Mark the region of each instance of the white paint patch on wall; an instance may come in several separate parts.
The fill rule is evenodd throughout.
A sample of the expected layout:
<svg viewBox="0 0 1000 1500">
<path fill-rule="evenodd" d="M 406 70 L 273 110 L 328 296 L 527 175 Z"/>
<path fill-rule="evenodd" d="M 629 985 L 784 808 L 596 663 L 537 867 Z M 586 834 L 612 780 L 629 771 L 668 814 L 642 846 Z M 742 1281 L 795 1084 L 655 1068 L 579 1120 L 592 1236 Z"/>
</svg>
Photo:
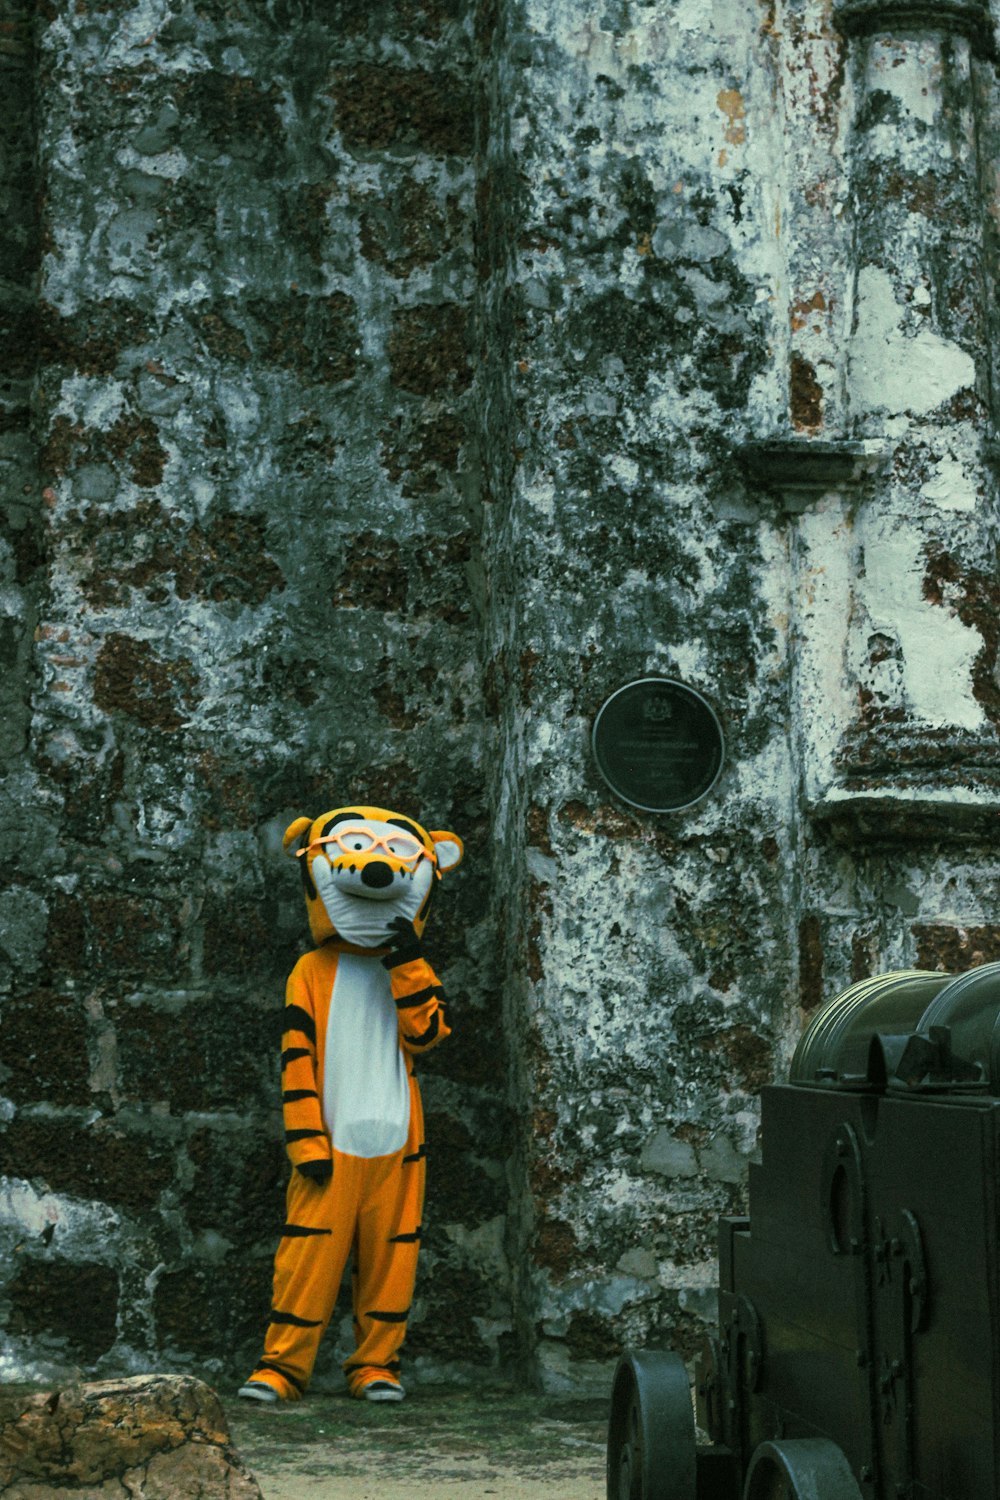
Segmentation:
<svg viewBox="0 0 1000 1500">
<path fill-rule="evenodd" d="M 896 98 L 908 114 L 929 128 L 935 124 L 942 102 L 940 86 L 941 66 L 941 45 L 939 35 L 933 34 L 919 41 L 910 37 L 904 42 L 897 38 L 873 41 L 869 54 L 871 87 L 880 89 Z M 969 45 L 967 39 L 956 34 L 949 40 L 956 71 L 967 76 L 969 69 Z"/>
<path fill-rule="evenodd" d="M 929 725 L 979 730 L 986 726 L 983 713 L 973 694 L 972 668 L 983 644 L 980 634 L 939 605 L 931 604 L 923 595 L 922 582 L 924 570 L 919 541 L 910 530 L 895 530 L 865 545 L 866 573 L 858 591 L 866 606 L 873 630 L 884 628 L 898 639 L 903 656 L 905 693 L 908 705 L 915 716 Z"/>
<path fill-rule="evenodd" d="M 58 401 L 54 409 L 57 416 L 63 415 L 80 422 L 83 426 L 105 428 L 113 424 L 126 408 L 126 393 L 124 385 L 120 382 L 81 376 L 73 376 L 63 380 L 60 384 Z"/>
<path fill-rule="evenodd" d="M 961 461 L 950 456 L 939 459 L 935 464 L 933 473 L 924 484 L 922 497 L 944 510 L 969 511 L 974 510 L 977 502 L 976 483 Z"/>
<path fill-rule="evenodd" d="M 851 611 L 854 542 L 841 496 L 829 495 L 799 519 L 795 579 L 795 673 L 798 698 L 802 705 L 798 727 L 803 749 L 806 792 L 810 800 L 819 800 L 830 782 L 840 739 L 853 711 L 853 685 L 848 679 L 846 656 L 846 627 Z"/>
<path fill-rule="evenodd" d="M 101 1260 L 107 1259 L 108 1248 L 121 1234 L 121 1222 L 117 1213 L 105 1204 L 65 1199 L 54 1193 L 40 1193 L 24 1180 L 3 1177 L 0 1181 L 0 1233 L 5 1238 L 13 1234 L 16 1239 L 39 1239 L 47 1229 L 52 1232 L 56 1244 L 71 1234 L 74 1252 L 80 1255 L 92 1255 Z"/>
<path fill-rule="evenodd" d="M 903 331 L 902 322 L 905 311 L 896 298 L 892 279 L 883 268 L 869 264 L 860 271 L 857 284 L 857 330 L 853 338 L 850 361 L 851 382 L 858 409 L 867 412 L 883 410 L 890 416 L 903 414 L 926 415 L 961 390 L 975 385 L 975 360 L 964 350 L 924 327 L 911 337 Z"/>
</svg>

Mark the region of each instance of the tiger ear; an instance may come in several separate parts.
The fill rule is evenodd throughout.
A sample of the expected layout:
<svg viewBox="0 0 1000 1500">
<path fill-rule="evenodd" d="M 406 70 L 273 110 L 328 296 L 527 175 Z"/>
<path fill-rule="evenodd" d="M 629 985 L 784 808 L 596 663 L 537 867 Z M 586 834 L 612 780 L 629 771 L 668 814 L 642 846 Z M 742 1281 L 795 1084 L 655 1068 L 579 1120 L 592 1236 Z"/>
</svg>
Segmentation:
<svg viewBox="0 0 1000 1500">
<path fill-rule="evenodd" d="M 435 846 L 438 870 L 443 872 L 456 868 L 463 858 L 464 846 L 461 839 L 456 835 L 450 832 L 438 831 L 430 831 L 430 836 Z"/>
<path fill-rule="evenodd" d="M 283 837 L 283 848 L 286 852 L 291 852 L 290 847 L 299 837 L 309 829 L 312 820 L 307 817 L 300 817 L 288 826 Z"/>
</svg>

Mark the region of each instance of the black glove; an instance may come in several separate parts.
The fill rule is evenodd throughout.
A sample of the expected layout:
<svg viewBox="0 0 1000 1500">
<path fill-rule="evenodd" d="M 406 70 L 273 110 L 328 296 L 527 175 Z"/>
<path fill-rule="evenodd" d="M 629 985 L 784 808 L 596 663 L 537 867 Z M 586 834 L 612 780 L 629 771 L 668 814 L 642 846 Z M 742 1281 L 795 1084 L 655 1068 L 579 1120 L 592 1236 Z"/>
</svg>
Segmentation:
<svg viewBox="0 0 1000 1500">
<path fill-rule="evenodd" d="M 381 961 L 386 968 L 390 969 L 423 958 L 421 942 L 412 923 L 402 916 L 398 916 L 390 924 L 386 943 L 388 950 Z"/>
<path fill-rule="evenodd" d="M 318 1184 L 326 1183 L 331 1179 L 333 1171 L 332 1161 L 327 1159 L 319 1159 L 305 1162 L 297 1165 L 297 1171 L 302 1175 Z"/>
</svg>

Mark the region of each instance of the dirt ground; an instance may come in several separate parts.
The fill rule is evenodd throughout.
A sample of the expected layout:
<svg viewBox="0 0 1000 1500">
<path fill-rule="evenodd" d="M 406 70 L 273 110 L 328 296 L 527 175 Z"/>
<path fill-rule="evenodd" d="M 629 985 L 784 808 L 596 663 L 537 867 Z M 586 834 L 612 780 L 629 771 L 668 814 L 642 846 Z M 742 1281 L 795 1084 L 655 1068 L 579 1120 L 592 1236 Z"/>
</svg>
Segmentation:
<svg viewBox="0 0 1000 1500">
<path fill-rule="evenodd" d="M 273 1408 L 226 1396 L 222 1397 L 235 1445 L 260 1484 L 265 1500 L 411 1500 L 415 1497 L 468 1500 L 491 1496 L 499 1500 L 605 1500 L 606 1400 L 570 1400 L 493 1390 L 475 1392 L 428 1388 L 411 1391 L 402 1404 L 378 1405 L 353 1400 L 346 1395 L 311 1394 L 300 1402 Z"/>
</svg>

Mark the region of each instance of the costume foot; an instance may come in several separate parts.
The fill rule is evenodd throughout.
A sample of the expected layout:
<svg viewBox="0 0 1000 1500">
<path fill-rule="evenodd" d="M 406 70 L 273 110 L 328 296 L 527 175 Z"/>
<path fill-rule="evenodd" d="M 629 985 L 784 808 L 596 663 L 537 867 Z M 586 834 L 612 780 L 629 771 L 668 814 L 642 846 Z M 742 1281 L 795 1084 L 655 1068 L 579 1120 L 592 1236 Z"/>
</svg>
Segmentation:
<svg viewBox="0 0 1000 1500">
<path fill-rule="evenodd" d="M 265 1403 L 276 1403 L 281 1399 L 272 1386 L 263 1382 L 251 1380 L 239 1388 L 236 1395 Z"/>
<path fill-rule="evenodd" d="M 386 1380 L 375 1380 L 364 1386 L 361 1393 L 366 1400 L 376 1402 L 397 1402 L 403 1400 L 405 1395 L 404 1389 L 399 1383 Z"/>
</svg>

